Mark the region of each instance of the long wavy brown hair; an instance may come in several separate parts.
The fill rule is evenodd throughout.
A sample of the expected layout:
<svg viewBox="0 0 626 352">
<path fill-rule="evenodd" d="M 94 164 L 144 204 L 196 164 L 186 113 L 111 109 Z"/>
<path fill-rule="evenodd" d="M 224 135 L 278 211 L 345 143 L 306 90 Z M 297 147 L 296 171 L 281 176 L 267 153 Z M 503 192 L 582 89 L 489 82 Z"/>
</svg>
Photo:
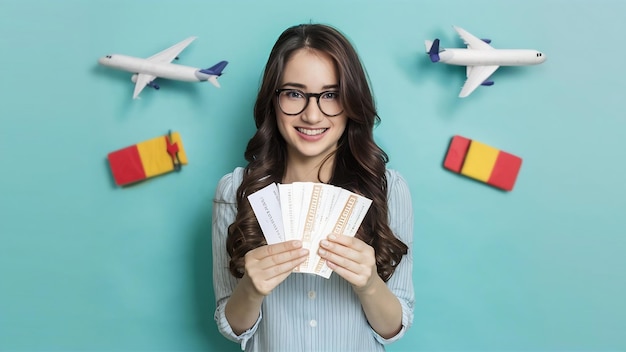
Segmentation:
<svg viewBox="0 0 626 352">
<path fill-rule="evenodd" d="M 277 127 L 275 106 L 276 102 L 275 91 L 281 83 L 283 70 L 291 55 L 300 49 L 307 48 L 326 53 L 334 60 L 339 80 L 339 95 L 348 121 L 335 153 L 332 176 L 328 183 L 371 198 L 372 204 L 356 236 L 374 248 L 378 274 L 384 281 L 388 280 L 407 251 L 407 246 L 392 233 L 388 219 L 386 167 L 388 156 L 374 141 L 373 129 L 380 121 L 366 73 L 354 48 L 346 37 L 335 28 L 320 24 L 303 24 L 288 28 L 280 35 L 271 52 L 266 66 L 254 109 L 254 115 L 257 131 L 249 141 L 244 155 L 248 163 L 244 173 L 243 180 L 237 192 L 237 204 L 238 210 L 235 221 L 228 229 L 227 250 L 230 256 L 230 272 L 240 279 L 244 273 L 244 256 L 248 251 L 266 244 L 259 225 L 246 197 L 274 182 L 281 183 L 286 167 L 287 153 L 286 144 Z"/>
</svg>

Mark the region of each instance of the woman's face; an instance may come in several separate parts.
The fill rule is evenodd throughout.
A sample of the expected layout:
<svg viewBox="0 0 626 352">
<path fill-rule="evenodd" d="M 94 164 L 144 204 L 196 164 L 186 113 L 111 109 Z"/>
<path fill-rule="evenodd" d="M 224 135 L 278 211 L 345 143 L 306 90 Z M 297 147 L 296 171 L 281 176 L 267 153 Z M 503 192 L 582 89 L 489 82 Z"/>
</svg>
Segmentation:
<svg viewBox="0 0 626 352">
<path fill-rule="evenodd" d="M 341 113 L 331 117 L 326 115 L 321 111 L 316 97 L 308 98 L 308 104 L 304 110 L 296 115 L 287 115 L 279 106 L 278 99 L 305 100 L 297 91 L 285 91 L 283 98 L 277 98 L 275 108 L 277 119 L 278 128 L 287 145 L 288 159 L 293 160 L 309 161 L 311 158 L 319 162 L 336 149 L 338 142 L 346 127 L 347 119 L 340 104 L 338 92 L 339 83 L 335 66 L 331 57 L 324 53 L 309 49 L 300 49 L 294 53 L 285 65 L 281 84 L 279 89 L 293 89 L 305 93 L 318 93 L 330 91 L 331 93 L 321 96 L 319 101 L 326 113 L 332 114 Z M 289 103 L 285 102 L 283 108 L 289 108 L 286 104 L 298 105 L 293 102 Z M 298 108 L 286 112 L 292 113 L 297 112 Z"/>
</svg>

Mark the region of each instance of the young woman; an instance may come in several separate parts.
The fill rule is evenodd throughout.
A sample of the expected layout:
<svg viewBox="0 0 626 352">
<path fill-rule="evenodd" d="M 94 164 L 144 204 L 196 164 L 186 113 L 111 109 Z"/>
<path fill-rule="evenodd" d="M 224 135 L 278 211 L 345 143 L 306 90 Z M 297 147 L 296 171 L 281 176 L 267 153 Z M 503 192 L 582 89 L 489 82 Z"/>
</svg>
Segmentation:
<svg viewBox="0 0 626 352">
<path fill-rule="evenodd" d="M 305 24 L 289 28 L 281 34 L 270 53 L 254 109 L 257 132 L 249 141 L 245 154 L 248 165 L 224 176 L 217 186 L 213 211 L 213 275 L 217 307 L 215 317 L 220 332 L 247 351 L 382 351 L 385 345 L 403 336 L 413 321 L 412 246 L 413 218 L 410 194 L 406 182 L 397 172 L 385 168 L 389 157 L 374 142 L 373 129 L 379 119 L 365 72 L 356 51 L 344 35 L 332 27 L 318 24 Z M 299 181 L 329 183 L 372 199 L 372 204 L 355 237 L 331 236 L 321 241 L 318 253 L 334 272 L 329 279 L 311 274 L 293 272 L 308 257 L 308 250 L 297 240 L 268 245 L 246 197 L 272 183 L 292 183 Z"/>
</svg>

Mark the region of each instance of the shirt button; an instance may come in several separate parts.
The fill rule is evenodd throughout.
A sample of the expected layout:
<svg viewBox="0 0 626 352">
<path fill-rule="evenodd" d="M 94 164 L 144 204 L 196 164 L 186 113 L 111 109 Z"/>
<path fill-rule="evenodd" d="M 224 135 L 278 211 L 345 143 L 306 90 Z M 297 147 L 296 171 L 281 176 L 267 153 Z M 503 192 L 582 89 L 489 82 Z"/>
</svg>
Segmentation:
<svg viewBox="0 0 626 352">
<path fill-rule="evenodd" d="M 315 320 L 311 320 L 309 323 L 310 326 L 314 328 L 317 326 L 317 321 Z"/>
<path fill-rule="evenodd" d="M 316 298 L 316 292 L 312 290 L 308 292 L 308 298 L 312 300 Z"/>
</svg>

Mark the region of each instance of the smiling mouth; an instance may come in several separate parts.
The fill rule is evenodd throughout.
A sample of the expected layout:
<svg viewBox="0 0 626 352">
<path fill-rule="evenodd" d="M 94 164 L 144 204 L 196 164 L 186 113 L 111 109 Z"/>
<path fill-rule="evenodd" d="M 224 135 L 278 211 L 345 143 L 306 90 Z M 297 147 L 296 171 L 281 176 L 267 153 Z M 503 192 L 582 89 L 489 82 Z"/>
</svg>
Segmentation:
<svg viewBox="0 0 626 352">
<path fill-rule="evenodd" d="M 316 129 L 312 129 L 296 128 L 298 132 L 305 134 L 309 136 L 314 136 L 319 135 L 327 131 L 327 128 Z"/>
</svg>

